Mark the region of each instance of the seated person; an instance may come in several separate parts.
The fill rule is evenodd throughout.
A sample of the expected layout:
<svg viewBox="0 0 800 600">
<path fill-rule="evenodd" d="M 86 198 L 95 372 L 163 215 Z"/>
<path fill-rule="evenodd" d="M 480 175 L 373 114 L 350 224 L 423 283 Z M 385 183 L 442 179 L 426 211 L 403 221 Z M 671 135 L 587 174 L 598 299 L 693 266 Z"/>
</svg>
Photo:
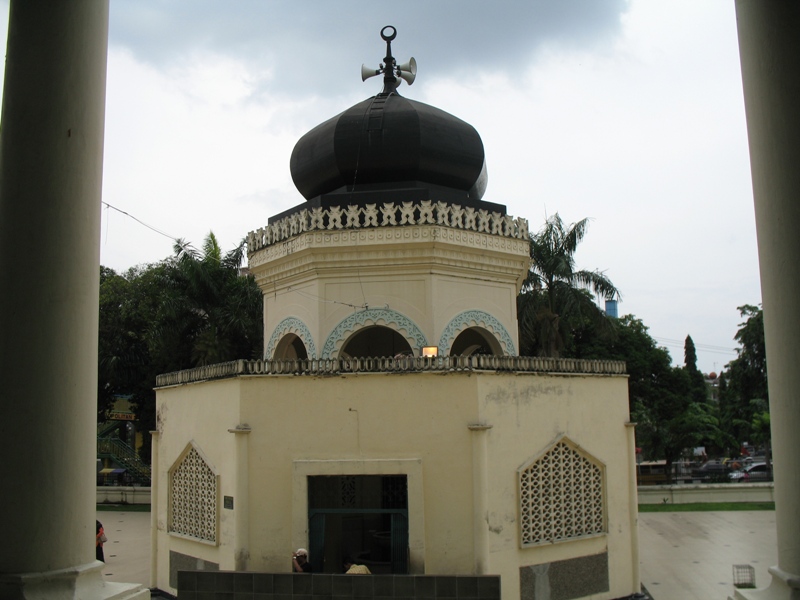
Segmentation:
<svg viewBox="0 0 800 600">
<path fill-rule="evenodd" d="M 345 570 L 345 574 L 372 574 L 366 565 L 360 565 L 356 564 L 352 558 L 348 556 L 344 558 L 343 563 Z"/>
</svg>

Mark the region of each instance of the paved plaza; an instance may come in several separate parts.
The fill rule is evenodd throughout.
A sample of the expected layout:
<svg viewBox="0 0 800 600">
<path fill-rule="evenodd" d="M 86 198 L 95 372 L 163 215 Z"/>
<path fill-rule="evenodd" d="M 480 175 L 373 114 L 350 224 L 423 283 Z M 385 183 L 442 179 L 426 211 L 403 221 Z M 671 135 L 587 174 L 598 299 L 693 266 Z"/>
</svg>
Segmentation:
<svg viewBox="0 0 800 600">
<path fill-rule="evenodd" d="M 151 512 L 97 511 L 96 517 L 103 525 L 108 540 L 104 545 L 105 566 L 103 572 L 105 579 L 113 582 L 138 583 L 150 588 L 150 568 L 151 544 L 150 540 Z"/>
<path fill-rule="evenodd" d="M 733 511 L 729 512 L 689 512 L 641 513 L 639 517 L 640 527 L 640 558 L 642 583 L 655 600 L 724 600 L 733 594 L 733 564 L 748 564 L 754 567 L 757 587 L 766 587 L 771 579 L 767 568 L 777 564 L 775 511 Z"/>
<path fill-rule="evenodd" d="M 654 600 L 726 600 L 733 592 L 732 564 L 749 564 L 755 567 L 757 587 L 764 587 L 771 581 L 767 569 L 777 563 L 775 511 L 737 511 L 733 512 L 677 512 L 640 514 L 640 553 L 642 582 Z M 103 524 L 109 541 L 105 545 L 106 566 L 103 574 L 107 581 L 150 584 L 150 512 L 98 511 L 96 516 Z"/>
</svg>

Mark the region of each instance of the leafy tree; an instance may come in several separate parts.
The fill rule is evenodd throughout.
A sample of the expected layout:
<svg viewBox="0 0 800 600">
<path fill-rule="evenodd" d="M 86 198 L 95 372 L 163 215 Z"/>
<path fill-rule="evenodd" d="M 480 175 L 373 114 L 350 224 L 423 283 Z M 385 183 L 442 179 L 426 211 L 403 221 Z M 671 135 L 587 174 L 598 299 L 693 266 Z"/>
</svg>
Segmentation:
<svg viewBox="0 0 800 600">
<path fill-rule="evenodd" d="M 649 335 L 647 326 L 639 319 L 632 315 L 625 315 L 611 322 L 615 334 L 611 336 L 598 336 L 595 328 L 590 324 L 578 331 L 575 340 L 575 345 L 570 357 L 576 358 L 621 360 L 626 362 L 629 387 L 629 397 L 632 410 L 637 400 L 645 399 L 652 395 L 652 387 L 658 384 L 661 376 L 672 362 L 669 353 L 664 347 L 659 347 L 654 339 Z"/>
<path fill-rule="evenodd" d="M 566 226 L 557 213 L 548 219 L 540 232 L 532 235 L 530 249 L 532 265 L 518 298 L 518 314 L 521 350 L 523 354 L 558 357 L 572 341 L 575 331 L 588 322 L 594 324 L 597 330 L 608 329 L 605 313 L 596 305 L 590 292 L 609 300 L 619 296 L 619 291 L 603 273 L 598 271 L 576 270 L 575 265 L 575 254 L 588 229 L 588 219 Z"/>
<path fill-rule="evenodd" d="M 103 415 L 116 394 L 130 395 L 135 408 L 140 432 L 155 429 L 155 393 L 153 389 L 156 375 L 201 365 L 257 356 L 262 352 L 263 334 L 262 296 L 252 276 L 241 274 L 239 267 L 243 259 L 244 245 L 240 246 L 223 256 L 214 234 L 210 233 L 204 242 L 202 251 L 196 251 L 181 241 L 176 247 L 175 256 L 159 263 L 133 268 L 123 275 L 101 266 L 100 305 L 99 402 Z M 149 444 L 144 443 L 142 455 L 149 457 Z"/>
<path fill-rule="evenodd" d="M 684 364 L 687 370 L 694 372 L 694 371 L 698 371 L 697 364 L 697 357 L 695 345 L 690 335 L 687 335 L 684 346 Z"/>
<path fill-rule="evenodd" d="M 761 308 L 751 305 L 744 305 L 737 308 L 744 319 L 734 337 L 739 345 L 737 358 L 728 363 L 720 379 L 720 412 L 724 428 L 734 442 L 736 452 L 743 442 L 768 443 L 768 438 L 763 436 L 770 430 L 762 425 L 765 421 L 764 413 L 768 411 L 768 388 L 766 354 L 764 335 L 763 313 Z"/>
<path fill-rule="evenodd" d="M 589 324 L 576 337 L 574 352 L 575 358 L 586 358 L 624 360 L 627 364 L 630 408 L 632 421 L 637 422 L 637 445 L 643 448 L 645 455 L 650 459 L 665 459 L 671 476 L 673 462 L 679 458 L 684 450 L 693 446 L 716 427 L 716 420 L 706 404 L 694 401 L 691 394 L 692 386 L 688 368 L 672 367 L 672 360 L 667 349 L 659 347 L 642 321 L 631 315 L 626 315 L 611 321 L 614 331 L 614 336 L 598 336 Z"/>
<path fill-rule="evenodd" d="M 686 336 L 684 348 L 684 367 L 690 379 L 691 395 L 694 402 L 701 403 L 707 402 L 708 398 L 708 391 L 704 377 L 697 367 L 697 357 L 695 345 L 690 335 Z"/>
<path fill-rule="evenodd" d="M 170 272 L 169 303 L 167 307 L 173 318 L 163 323 L 165 332 L 172 328 L 171 334 L 180 336 L 191 344 L 191 363 L 197 366 L 260 355 L 263 338 L 262 315 L 262 295 L 252 277 L 240 277 L 239 267 L 244 258 L 244 243 L 223 256 L 215 236 L 211 231 L 204 241 L 202 252 L 194 250 L 181 240 L 176 243 L 174 268 Z"/>
</svg>

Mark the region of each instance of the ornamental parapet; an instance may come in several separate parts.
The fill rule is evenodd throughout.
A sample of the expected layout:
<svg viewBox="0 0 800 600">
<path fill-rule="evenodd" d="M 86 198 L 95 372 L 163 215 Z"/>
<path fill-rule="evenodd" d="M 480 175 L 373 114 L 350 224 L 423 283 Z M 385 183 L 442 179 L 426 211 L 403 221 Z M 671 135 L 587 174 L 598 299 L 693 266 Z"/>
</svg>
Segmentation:
<svg viewBox="0 0 800 600">
<path fill-rule="evenodd" d="M 257 230 L 249 232 L 247 236 L 248 254 L 291 238 L 307 231 L 338 230 L 380 227 L 393 227 L 430 224 L 525 240 L 529 239 L 528 223 L 526 219 L 480 209 L 441 202 L 429 201 L 374 204 L 339 206 L 327 208 L 318 207 L 301 210 Z"/>
<path fill-rule="evenodd" d="M 246 375 L 307 375 L 311 376 L 365 373 L 388 373 L 485 371 L 585 375 L 626 375 L 626 363 L 622 361 L 510 356 L 472 355 L 468 356 L 414 357 L 408 356 L 394 357 L 346 358 L 328 359 L 238 360 L 158 375 L 156 379 L 156 387 L 164 387 Z"/>
</svg>

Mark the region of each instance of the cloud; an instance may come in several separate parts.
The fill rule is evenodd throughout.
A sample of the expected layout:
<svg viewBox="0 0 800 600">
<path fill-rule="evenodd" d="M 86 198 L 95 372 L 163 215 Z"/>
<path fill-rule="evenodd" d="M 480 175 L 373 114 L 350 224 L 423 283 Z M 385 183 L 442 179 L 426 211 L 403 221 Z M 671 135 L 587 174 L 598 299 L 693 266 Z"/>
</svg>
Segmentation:
<svg viewBox="0 0 800 600">
<path fill-rule="evenodd" d="M 539 0 L 520 2 L 513 0 L 442 2 L 413 0 L 400 3 L 390 18 L 373 3 L 345 0 L 336 3 L 246 0 L 229 5 L 209 0 L 186 2 L 114 0 L 111 7 L 110 43 L 129 49 L 137 59 L 160 67 L 186 58 L 187 51 L 221 54 L 262 66 L 265 74 L 263 83 L 302 93 L 335 93 L 344 77 L 358 77 L 361 62 L 376 67 L 385 54 L 385 45 L 378 35 L 384 25 L 394 25 L 399 33 L 393 44 L 393 55 L 402 63 L 413 55 L 431 77 L 448 72 L 463 74 L 479 71 L 510 71 L 522 68 L 546 45 L 594 47 L 619 33 L 621 16 L 627 8 L 625 0 L 569 0 L 563 1 Z"/>
<path fill-rule="evenodd" d="M 731 347 L 740 318 L 735 306 L 761 302 L 734 8 L 727 0 L 512 2 L 403 2 L 391 19 L 371 4 L 346 0 L 335 3 L 242 0 L 226 4 L 211 1 L 113 0 L 111 6 L 103 199 L 163 232 L 198 243 L 213 228 L 223 248 L 231 248 L 249 231 L 265 224 L 269 217 L 303 201 L 289 174 L 289 157 L 296 140 L 308 130 L 380 90 L 380 81 L 360 82 L 360 63 L 377 66 L 386 49 L 378 34 L 387 23 L 399 29 L 392 49 L 397 60 L 418 59 L 420 73 L 413 87 L 401 86 L 402 95 L 439 107 L 474 125 L 483 137 L 490 172 L 486 200 L 507 205 L 511 214 L 527 218 L 535 231 L 556 210 L 568 222 L 591 216 L 590 230 L 577 255 L 579 268 L 604 269 L 624 294 L 619 314 L 632 313 L 644 320 L 655 337 L 680 340 L 693 335 L 703 370 L 718 369 L 734 355 L 703 354 L 700 344 Z M 173 241 L 108 208 L 104 211 L 101 262 L 118 270 L 171 255 Z M 682 360 L 682 347 L 671 348 L 675 361 Z"/>
</svg>

